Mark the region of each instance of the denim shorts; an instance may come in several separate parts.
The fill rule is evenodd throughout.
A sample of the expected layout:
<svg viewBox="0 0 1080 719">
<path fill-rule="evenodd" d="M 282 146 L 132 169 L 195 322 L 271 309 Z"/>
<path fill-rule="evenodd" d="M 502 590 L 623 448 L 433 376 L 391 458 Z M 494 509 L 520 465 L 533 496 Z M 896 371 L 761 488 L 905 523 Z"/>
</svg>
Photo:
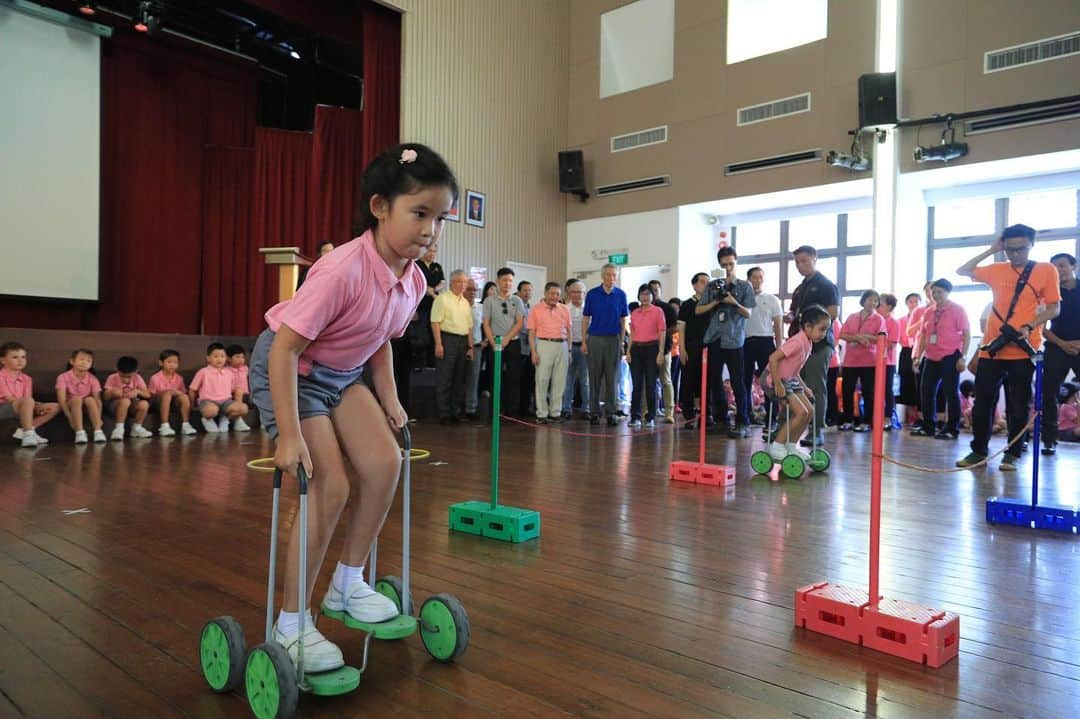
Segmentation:
<svg viewBox="0 0 1080 719">
<path fill-rule="evenodd" d="M 804 388 L 798 376 L 793 378 L 781 381 L 787 393 L 797 393 L 802 392 Z M 763 384 L 763 390 L 767 399 L 772 400 L 777 397 L 772 384 Z"/>
<path fill-rule="evenodd" d="M 344 391 L 349 387 L 362 381 L 364 366 L 345 371 L 337 370 L 312 362 L 311 373 L 297 376 L 297 406 L 301 420 L 317 416 L 329 416 L 332 410 L 340 404 Z M 259 412 L 260 421 L 272 438 L 276 440 L 278 433 L 276 419 L 271 399 L 268 372 L 269 351 L 276 333 L 267 328 L 260 335 L 252 352 L 250 363 L 249 384 L 252 400 Z"/>
</svg>

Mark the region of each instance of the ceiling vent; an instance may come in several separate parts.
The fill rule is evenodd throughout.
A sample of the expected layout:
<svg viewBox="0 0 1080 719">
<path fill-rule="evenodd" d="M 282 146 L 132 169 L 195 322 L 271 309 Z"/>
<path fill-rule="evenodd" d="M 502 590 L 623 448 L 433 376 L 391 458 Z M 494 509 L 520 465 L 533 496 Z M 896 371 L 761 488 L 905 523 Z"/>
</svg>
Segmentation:
<svg viewBox="0 0 1080 719">
<path fill-rule="evenodd" d="M 1080 117 L 1080 102 L 1072 102 L 1056 106 L 1015 113 L 988 118 L 968 121 L 965 126 L 965 135 L 969 135 L 1066 120 Z"/>
<path fill-rule="evenodd" d="M 1080 31 L 1040 40 L 1033 42 L 990 51 L 984 54 L 984 74 L 1011 69 L 1018 67 L 1062 58 L 1080 54 Z"/>
<path fill-rule="evenodd" d="M 668 138 L 668 125 L 611 137 L 610 142 L 610 152 L 614 153 L 667 142 Z"/>
<path fill-rule="evenodd" d="M 818 148 L 794 153 L 763 158 L 725 165 L 725 175 L 733 175 L 756 171 L 812 162 L 820 162 L 823 156 L 822 150 Z"/>
<path fill-rule="evenodd" d="M 662 175 L 653 177 L 643 178 L 637 180 L 600 186 L 596 187 L 596 195 L 601 197 L 633 191 L 653 189 L 671 186 L 670 175 Z"/>
<path fill-rule="evenodd" d="M 809 112 L 811 108 L 811 97 L 809 92 L 803 94 L 737 109 L 737 126 L 748 125 L 775 119 L 786 116 Z"/>
</svg>

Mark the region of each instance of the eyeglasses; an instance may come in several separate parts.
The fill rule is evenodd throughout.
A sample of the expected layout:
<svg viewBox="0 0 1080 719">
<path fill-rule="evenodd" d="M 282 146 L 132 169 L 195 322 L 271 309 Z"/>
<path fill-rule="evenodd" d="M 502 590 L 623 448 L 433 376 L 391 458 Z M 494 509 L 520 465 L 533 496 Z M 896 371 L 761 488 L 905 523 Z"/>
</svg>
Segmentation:
<svg viewBox="0 0 1080 719">
<path fill-rule="evenodd" d="M 1026 244 L 1022 246 L 1012 246 L 1014 247 L 1006 246 L 1004 247 L 1004 251 L 1009 254 L 1019 254 L 1031 250 L 1030 245 Z"/>
</svg>

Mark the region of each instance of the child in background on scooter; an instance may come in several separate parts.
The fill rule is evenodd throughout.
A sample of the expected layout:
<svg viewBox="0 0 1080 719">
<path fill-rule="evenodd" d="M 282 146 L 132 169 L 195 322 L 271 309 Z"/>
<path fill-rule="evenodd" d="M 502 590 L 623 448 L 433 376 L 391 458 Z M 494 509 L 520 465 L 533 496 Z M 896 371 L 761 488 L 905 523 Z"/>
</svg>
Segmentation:
<svg viewBox="0 0 1080 719">
<path fill-rule="evenodd" d="M 801 330 L 784 342 L 782 346 L 769 356 L 768 370 L 762 377 L 762 385 L 768 398 L 787 401 L 788 412 L 775 433 L 769 447 L 769 454 L 775 461 L 781 461 L 788 455 L 794 454 L 808 460 L 810 455 L 797 445 L 812 417 L 812 394 L 801 384 L 800 373 L 812 350 L 814 343 L 820 341 L 825 337 L 831 322 L 828 312 L 822 306 L 812 305 L 805 308 L 800 314 L 799 319 Z"/>
</svg>

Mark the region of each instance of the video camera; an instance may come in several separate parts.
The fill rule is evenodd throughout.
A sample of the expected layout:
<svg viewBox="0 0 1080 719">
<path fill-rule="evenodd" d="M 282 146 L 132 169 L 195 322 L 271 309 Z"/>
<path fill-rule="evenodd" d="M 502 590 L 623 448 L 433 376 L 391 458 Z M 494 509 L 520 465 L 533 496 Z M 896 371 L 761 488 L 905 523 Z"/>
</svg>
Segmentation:
<svg viewBox="0 0 1080 719">
<path fill-rule="evenodd" d="M 985 351 L 993 358 L 997 353 L 1007 345 L 1011 343 L 1015 344 L 1019 347 L 1029 356 L 1037 355 L 1036 351 L 1027 339 L 1023 338 L 1018 330 L 1006 323 L 1002 325 L 1000 334 L 992 341 L 980 347 L 980 350 Z"/>
<path fill-rule="evenodd" d="M 710 283 L 714 298 L 718 300 L 723 300 L 730 294 L 733 283 L 730 286 L 726 278 L 718 278 L 712 280 Z"/>
</svg>

